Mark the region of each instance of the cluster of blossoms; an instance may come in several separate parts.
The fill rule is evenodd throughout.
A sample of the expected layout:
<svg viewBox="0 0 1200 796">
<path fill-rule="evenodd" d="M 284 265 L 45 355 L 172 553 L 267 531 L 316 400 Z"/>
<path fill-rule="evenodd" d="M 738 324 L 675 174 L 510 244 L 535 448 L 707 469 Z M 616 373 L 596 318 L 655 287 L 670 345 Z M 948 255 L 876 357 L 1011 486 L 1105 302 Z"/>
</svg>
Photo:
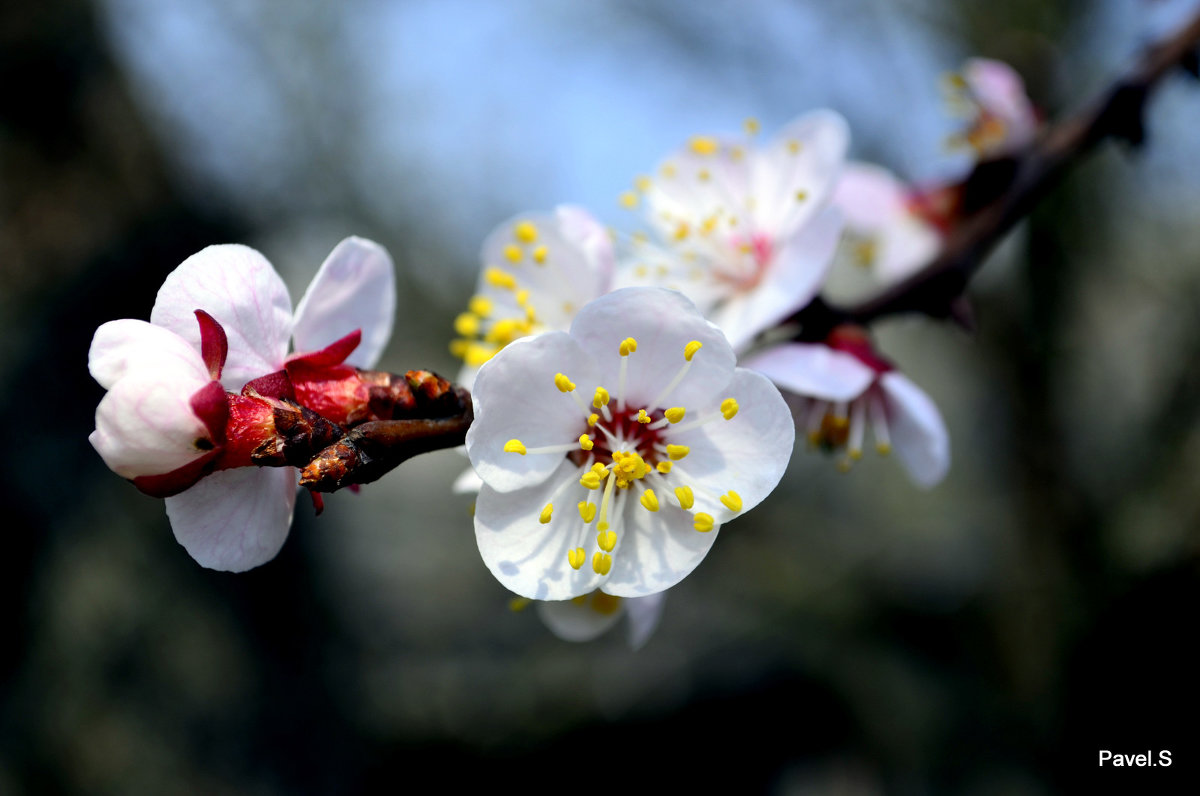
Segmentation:
<svg viewBox="0 0 1200 796">
<path fill-rule="evenodd" d="M 394 308 L 393 266 L 383 249 L 363 239 L 347 239 L 327 258 L 293 316 L 287 290 L 261 254 L 242 246 L 213 246 L 190 258 L 168 277 L 147 321 L 117 320 L 98 329 L 90 353 L 90 372 L 108 392 L 97 411 L 92 443 L 112 469 L 149 494 L 164 497 L 176 538 L 204 566 L 240 571 L 272 559 L 288 534 L 298 484 L 325 491 L 374 479 L 407 455 L 464 441 L 473 468 L 455 487 L 478 492 L 473 525 L 484 562 L 499 581 L 526 601 L 535 599 L 545 624 L 565 639 L 590 639 L 628 615 L 633 645 L 644 643 L 661 615 L 663 593 L 699 565 L 724 525 L 760 503 L 778 484 L 791 456 L 797 425 L 810 448 L 832 453 L 843 470 L 861 457 L 869 434 L 881 456 L 894 451 L 916 485 L 930 488 L 946 475 L 950 458 L 947 430 L 933 401 L 875 349 L 866 329 L 847 323 L 812 332 L 792 323 L 825 287 L 832 265 L 850 257 L 887 282 L 902 278 L 933 258 L 961 212 L 955 183 L 909 188 L 881 167 L 847 162 L 849 127 L 836 112 L 817 111 L 798 118 L 764 144 L 752 119 L 739 137 L 697 136 L 633 184 L 620 203 L 643 213 L 648 229 L 620 241 L 584 209 L 570 206 L 509 219 L 486 238 L 476 292 L 455 322 L 451 351 L 464 362 L 460 380 L 473 398 L 426 371 L 411 371 L 402 378 L 370 370 L 389 338 Z M 972 118 L 961 138 L 981 159 L 1001 156 L 1033 139 L 1038 121 L 1014 72 L 997 62 L 972 61 L 952 83 L 955 100 Z"/>
</svg>

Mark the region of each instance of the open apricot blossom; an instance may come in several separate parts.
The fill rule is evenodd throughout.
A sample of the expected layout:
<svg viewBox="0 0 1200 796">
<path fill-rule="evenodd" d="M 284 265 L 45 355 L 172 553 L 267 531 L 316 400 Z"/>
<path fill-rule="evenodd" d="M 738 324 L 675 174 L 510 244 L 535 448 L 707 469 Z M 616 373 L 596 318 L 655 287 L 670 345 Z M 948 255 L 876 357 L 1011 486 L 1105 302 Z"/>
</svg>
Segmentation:
<svg viewBox="0 0 1200 796">
<path fill-rule="evenodd" d="M 968 126 L 964 131 L 950 138 L 951 146 L 967 146 L 981 159 L 1003 156 L 1032 143 L 1040 128 L 1041 117 L 1027 95 L 1023 79 L 1010 65 L 997 60 L 971 57 L 964 64 L 961 72 L 947 76 L 947 98 L 952 110 L 967 118 Z"/>
<path fill-rule="evenodd" d="M 536 601 L 535 609 L 542 622 L 558 637 L 566 641 L 581 642 L 592 640 L 613 628 L 624 616 L 627 620 L 627 639 L 630 647 L 636 651 L 648 641 L 660 622 L 666 591 L 640 597 L 622 598 L 597 590 L 565 601 Z"/>
<path fill-rule="evenodd" d="M 894 450 L 914 483 L 928 489 L 944 479 L 950 464 L 949 440 L 946 426 L 934 402 L 915 384 L 874 352 L 861 330 L 851 327 L 838 327 L 824 343 L 787 343 L 772 347 L 750 357 L 744 364 L 766 375 L 780 387 L 799 398 L 794 404 L 798 421 L 810 447 L 840 454 L 839 466 L 846 470 L 861 457 L 868 427 L 872 433 L 877 452 L 885 456 Z"/>
<path fill-rule="evenodd" d="M 563 600 L 595 591 L 635 598 L 665 590 L 693 571 L 711 547 L 721 525 L 757 505 L 778 484 L 790 456 L 795 432 L 790 413 L 778 390 L 763 375 L 737 367 L 734 352 L 722 333 L 678 292 L 655 288 L 625 288 L 600 297 L 580 310 L 568 332 L 550 332 L 511 343 L 480 368 L 474 389 L 475 419 L 466 437 L 467 451 L 482 483 L 475 510 L 476 539 L 486 565 L 507 588 L 530 599 Z"/>
<path fill-rule="evenodd" d="M 89 353 L 89 371 L 108 392 L 97 409 L 95 430 L 89 439 L 110 467 L 150 495 L 166 497 L 166 509 L 176 538 L 202 566 L 240 572 L 275 557 L 289 531 L 297 489 L 296 457 L 287 449 L 277 424 L 284 418 L 307 429 L 310 443 L 329 442 L 386 395 L 353 365 L 373 365 L 390 336 L 395 304 L 393 266 L 385 250 L 370 241 L 348 237 L 325 260 L 293 316 L 288 290 L 265 257 L 243 245 L 210 246 L 186 260 L 164 280 L 149 322 L 123 319 L 99 327 Z M 288 356 L 289 340 L 293 341 L 298 353 Z"/>
<path fill-rule="evenodd" d="M 694 136 L 685 148 L 665 159 L 654 175 L 637 178 L 634 190 L 623 195 L 622 202 L 630 209 L 644 203 L 646 217 L 662 243 L 657 245 L 645 236 L 635 236 L 629 256 L 622 258 L 617 281 L 618 285 L 655 285 L 680 290 L 723 330 L 734 350 L 742 350 L 756 334 L 770 328 L 807 303 L 819 290 L 833 257 L 842 228 L 840 214 L 829 202 L 849 144 L 848 125 L 840 115 L 823 109 L 797 118 L 766 145 L 709 136 Z M 746 132 L 756 135 L 759 123 L 749 120 Z"/>
</svg>

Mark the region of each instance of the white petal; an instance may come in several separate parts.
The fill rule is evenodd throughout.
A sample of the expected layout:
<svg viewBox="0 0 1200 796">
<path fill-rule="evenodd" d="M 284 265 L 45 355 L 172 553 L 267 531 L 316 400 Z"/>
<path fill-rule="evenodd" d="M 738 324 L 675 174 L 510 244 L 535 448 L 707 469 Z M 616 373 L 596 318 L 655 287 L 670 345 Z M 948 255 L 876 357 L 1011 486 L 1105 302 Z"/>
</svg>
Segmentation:
<svg viewBox="0 0 1200 796">
<path fill-rule="evenodd" d="M 191 373 L 201 386 L 210 379 L 199 350 L 171 331 L 140 320 L 124 319 L 104 323 L 96 330 L 89 352 L 89 371 L 100 385 L 109 389 L 129 371 L 150 370 L 166 367 L 181 374 Z"/>
<path fill-rule="evenodd" d="M 735 350 L 741 350 L 760 332 L 772 327 L 809 302 L 818 291 L 833 261 L 842 229 L 841 217 L 836 209 L 830 207 L 823 210 L 789 240 L 782 241 L 764 271 L 761 282 L 753 288 L 735 295 L 709 316 L 722 330 Z"/>
<path fill-rule="evenodd" d="M 628 641 L 631 648 L 635 651 L 640 649 L 649 639 L 661 621 L 666 592 L 662 592 L 638 598 L 629 598 L 624 600 L 625 612 L 629 619 L 628 626 Z"/>
<path fill-rule="evenodd" d="M 345 361 L 360 368 L 372 368 L 390 340 L 395 315 L 396 297 L 394 266 L 386 250 L 372 241 L 350 236 L 339 243 L 321 266 L 297 307 L 292 335 L 296 352 L 317 351 L 357 329 L 362 329 L 362 343 Z"/>
<path fill-rule="evenodd" d="M 714 543 L 718 533 L 718 528 L 703 533 L 695 530 L 692 515 L 671 504 L 661 505 L 657 512 L 648 512 L 634 499 L 626 499 L 621 524 L 612 526 L 619 538 L 613 552 L 612 570 L 601 588 L 607 593 L 623 597 L 641 597 L 660 592 L 678 583 L 698 566 Z"/>
<path fill-rule="evenodd" d="M 658 397 L 685 363 L 685 349 L 692 340 L 703 345 L 694 355 L 686 375 L 667 400 L 670 407 L 680 394 L 695 403 L 712 397 L 727 385 L 735 367 L 735 356 L 721 331 L 703 318 L 690 301 L 678 292 L 655 288 L 625 288 L 605 295 L 591 303 L 580 312 L 571 328 L 571 336 L 597 361 L 604 386 L 616 400 L 621 357 L 618 349 L 625 338 L 632 337 L 638 342 L 637 350 L 628 356 L 626 400 L 635 406 L 642 406 Z"/>
<path fill-rule="evenodd" d="M 876 377 L 875 371 L 850 354 L 837 351 L 823 344 L 789 343 L 772 347 L 743 361 L 745 367 L 761 372 L 782 388 L 799 395 L 833 401 L 848 401 L 861 395 Z"/>
<path fill-rule="evenodd" d="M 238 572 L 256 567 L 274 559 L 286 539 L 291 524 L 296 495 L 297 471 L 292 468 L 262 468 L 248 467 L 216 472 L 204 478 L 185 492 L 166 499 L 166 509 L 176 539 L 200 565 L 211 569 Z"/>
<path fill-rule="evenodd" d="M 685 483 L 693 489 L 695 500 L 693 512 L 707 512 L 720 524 L 745 513 L 762 501 L 778 484 L 790 460 L 795 434 L 791 412 L 776 387 L 762 374 L 740 367 L 721 398 L 732 397 L 738 402 L 739 412 L 730 420 L 719 419 L 680 433 L 671 433 L 669 426 L 664 433 L 665 443 L 687 445 L 690 451 L 668 478 L 672 488 Z M 719 501 L 729 491 L 735 491 L 742 501 L 742 509 L 735 513 Z M 697 414 L 715 411 L 715 407 L 694 407 Z"/>
<path fill-rule="evenodd" d="M 624 613 L 624 600 L 606 595 L 601 596 L 601 610 L 597 609 L 596 597 L 597 592 L 572 600 L 549 601 L 538 601 L 535 606 L 539 617 L 550 630 L 561 639 L 574 642 L 582 642 L 594 639 L 615 625 Z M 609 606 L 606 601 L 617 601 L 617 606 Z"/>
<path fill-rule="evenodd" d="M 504 451 L 504 446 L 509 440 L 518 439 L 528 448 L 571 443 L 587 430 L 585 413 L 570 395 L 559 391 L 554 377 L 560 371 L 576 384 L 576 391 L 590 412 L 592 394 L 597 381 L 595 363 L 566 332 L 550 332 L 516 341 L 507 346 L 481 368 L 476 379 L 473 393 L 475 417 L 467 434 L 466 445 L 472 464 L 483 481 L 494 489 L 506 492 L 530 486 L 543 480 L 558 468 L 566 454 L 522 454 Z"/>
<path fill-rule="evenodd" d="M 842 211 L 848 228 L 852 231 L 863 234 L 873 234 L 877 232 L 898 215 L 905 214 L 906 188 L 893 173 L 883 167 L 868 163 L 850 162 L 843 169 L 835 187 L 832 203 Z"/>
<path fill-rule="evenodd" d="M 646 217 L 664 239 L 671 240 L 682 222 L 694 231 L 706 219 L 716 214 L 727 216 L 741 213 L 750 195 L 750 170 L 745 146 L 730 141 L 714 138 L 718 148 L 711 154 L 698 154 L 690 147 L 679 150 L 659 165 L 645 195 Z"/>
<path fill-rule="evenodd" d="M 267 260 L 256 250 L 237 244 L 211 246 L 188 258 L 167 277 L 159 291 L 151 316 L 151 322 L 175 332 L 200 351 L 200 334 L 194 311 L 202 308 L 221 324 L 228 338 L 229 352 L 221 380 L 229 391 L 238 391 L 249 380 L 279 369 L 285 357 L 292 329 L 291 303 L 285 285 Z"/>
<path fill-rule="evenodd" d="M 754 217 L 759 230 L 777 239 L 786 238 L 807 223 L 831 196 L 842 167 L 849 144 L 849 128 L 844 118 L 831 110 L 817 110 L 804 115 L 793 121 L 778 134 L 766 150 L 753 159 L 753 181 L 752 194 L 757 200 Z M 802 191 L 805 199 L 797 205 L 796 195 Z"/>
<path fill-rule="evenodd" d="M 950 456 L 948 430 L 933 400 L 904 375 L 894 371 L 883 375 L 879 382 L 887 399 L 892 447 L 916 484 L 925 488 L 933 487 L 944 478 L 949 468 Z"/>
<path fill-rule="evenodd" d="M 477 499 L 474 521 L 476 536 L 482 558 L 489 569 L 504 586 L 519 595 L 538 600 L 562 600 L 585 594 L 595 589 L 603 577 L 592 571 L 590 554 L 595 548 L 593 526 L 584 526 L 575 505 L 576 500 L 562 499 L 556 502 L 550 524 L 541 524 L 539 514 L 565 481 L 577 481 L 582 470 L 561 458 L 556 471 L 543 482 L 528 488 L 504 493 L 496 491 L 485 482 Z M 582 546 L 589 550 L 587 560 L 578 571 L 569 565 L 568 550 Z"/>
<path fill-rule="evenodd" d="M 574 245 L 584 256 L 589 266 L 600 278 L 598 295 L 610 289 L 608 283 L 612 276 L 615 264 L 613 240 L 610 230 L 584 208 L 571 205 L 563 205 L 556 208 L 555 212 L 559 233 L 565 241 Z"/>
<path fill-rule="evenodd" d="M 468 467 L 453 482 L 451 490 L 453 494 L 474 494 L 478 492 L 484 483 L 472 467 Z"/>
<path fill-rule="evenodd" d="M 902 280 L 933 261 L 942 247 L 942 237 L 938 230 L 912 214 L 906 213 L 898 216 L 881 230 L 877 246 L 877 257 L 874 264 L 874 275 L 886 285 Z"/>
</svg>

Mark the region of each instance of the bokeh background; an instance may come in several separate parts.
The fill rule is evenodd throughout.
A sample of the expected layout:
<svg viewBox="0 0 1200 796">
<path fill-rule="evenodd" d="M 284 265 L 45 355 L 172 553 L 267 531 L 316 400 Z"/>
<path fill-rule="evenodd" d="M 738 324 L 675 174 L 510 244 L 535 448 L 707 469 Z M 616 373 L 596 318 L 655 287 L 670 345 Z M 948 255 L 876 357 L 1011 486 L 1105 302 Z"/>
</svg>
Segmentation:
<svg viewBox="0 0 1200 796">
<path fill-rule="evenodd" d="M 1049 117 L 1083 106 L 1189 3 L 1155 0 L 850 0 L 843 2 L 612 0 L 604 3 L 345 0 L 48 0 L 0 4 L 0 535 L 0 793 L 317 793 L 470 786 L 517 789 L 695 787 L 774 793 L 1049 793 L 1073 791 L 1097 770 L 1097 751 L 1173 750 L 1176 776 L 1198 771 L 1195 611 L 1200 602 L 1200 83 L 1169 79 L 1149 107 L 1149 143 L 1138 152 L 1105 145 L 1049 196 L 982 270 L 970 289 L 980 323 L 974 336 L 924 319 L 894 319 L 876 328 L 881 345 L 939 403 L 951 432 L 954 464 L 946 482 L 926 493 L 912 487 L 895 461 L 869 458 L 845 476 L 828 459 L 798 450 L 780 491 L 725 531 L 702 567 L 669 594 L 659 632 L 635 654 L 618 631 L 587 645 L 557 641 L 531 611 L 515 612 L 475 551 L 468 499 L 449 492 L 465 461 L 451 451 L 413 461 L 359 495 L 334 495 L 318 520 L 303 501 L 279 559 L 243 576 L 201 570 L 174 541 L 161 506 L 108 471 L 86 441 L 101 392 L 85 372 L 91 332 L 109 318 L 146 318 L 164 274 L 206 244 L 239 240 L 263 250 L 298 295 L 333 244 L 352 233 L 386 244 L 399 268 L 399 320 L 383 367 L 458 371 L 447 349 L 452 320 L 473 290 L 479 246 L 491 227 L 520 212 L 580 202 L 621 230 L 634 226 L 616 196 L 691 133 L 735 130 L 752 115 L 768 134 L 807 108 L 832 106 L 851 121 L 854 153 L 921 181 L 960 173 L 965 163 L 942 144 L 959 123 L 945 112 L 938 78 L 975 53 L 1011 61 Z M 1151 790 L 1161 771 L 1135 771 L 1123 781 Z"/>
</svg>

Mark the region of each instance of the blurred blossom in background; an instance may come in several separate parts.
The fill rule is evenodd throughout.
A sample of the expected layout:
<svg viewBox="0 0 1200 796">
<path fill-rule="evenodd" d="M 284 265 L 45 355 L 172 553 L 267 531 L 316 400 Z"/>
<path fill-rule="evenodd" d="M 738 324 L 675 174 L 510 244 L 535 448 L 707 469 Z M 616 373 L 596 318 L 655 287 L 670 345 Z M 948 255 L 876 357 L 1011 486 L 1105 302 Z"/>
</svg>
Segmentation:
<svg viewBox="0 0 1200 796">
<path fill-rule="evenodd" d="M 1010 62 L 1050 121 L 1094 98 L 1185 3 L 1126 0 L 1011 3 L 859 0 L 843 3 L 621 0 L 606 3 L 486 2 L 49 0 L 0 9 L 0 369 L 6 526 L 0 581 L 8 616 L 0 675 L 0 792 L 353 792 L 434 777 L 466 784 L 517 781 L 534 792 L 647 764 L 675 787 L 728 780 L 738 793 L 1058 793 L 1094 771 L 1097 750 L 1174 749 L 1179 769 L 1197 765 L 1185 751 L 1198 701 L 1188 635 L 1197 598 L 1200 442 L 1200 149 L 1200 85 L 1170 78 L 1149 104 L 1147 147 L 1130 153 L 1108 144 L 1068 175 L 999 249 L 971 286 L 979 327 L 973 337 L 924 318 L 899 318 L 875 327 L 879 346 L 938 403 L 950 432 L 953 468 L 937 489 L 917 491 L 894 461 L 868 456 L 846 476 L 800 444 L 779 491 L 729 529 L 705 564 L 670 593 L 657 632 L 635 653 L 619 632 L 580 645 L 559 641 L 530 610 L 517 611 L 478 557 L 468 497 L 450 491 L 466 460 L 454 451 L 421 457 L 359 493 L 331 495 L 319 520 L 301 500 L 290 539 L 275 562 L 240 576 L 200 569 L 174 540 L 161 506 L 112 475 L 86 441 L 102 391 L 85 370 L 90 335 L 104 320 L 147 317 L 164 275 L 206 244 L 238 241 L 262 250 L 296 295 L 337 240 L 357 234 L 385 244 L 398 265 L 397 329 L 379 367 L 458 373 L 446 344 L 475 283 L 483 238 L 505 218 L 574 202 L 625 233 L 639 225 L 617 197 L 693 134 L 736 133 L 753 116 L 767 137 L 805 110 L 832 107 L 851 123 L 851 158 L 881 164 L 912 184 L 961 176 L 970 156 L 943 145 L 963 124 L 946 110 L 940 80 L 975 55 Z"/>
</svg>

